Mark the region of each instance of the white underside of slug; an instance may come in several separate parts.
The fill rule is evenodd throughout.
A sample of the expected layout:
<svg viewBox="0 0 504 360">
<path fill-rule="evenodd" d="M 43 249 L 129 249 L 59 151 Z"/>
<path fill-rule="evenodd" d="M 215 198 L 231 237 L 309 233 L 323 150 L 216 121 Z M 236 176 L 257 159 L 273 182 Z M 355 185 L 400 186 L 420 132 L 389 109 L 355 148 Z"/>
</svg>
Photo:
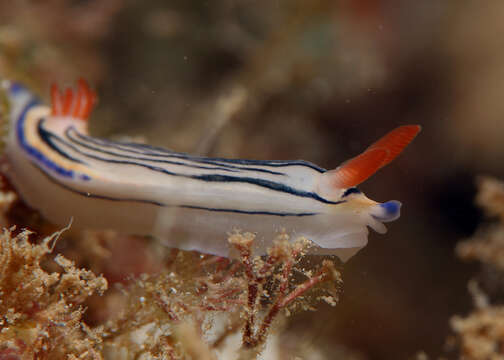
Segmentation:
<svg viewBox="0 0 504 360">
<path fill-rule="evenodd" d="M 397 152 L 397 134 L 392 133 L 386 136 L 393 139 L 380 144 L 378 148 L 372 146 L 364 153 L 334 170 L 327 171 L 305 161 L 260 161 L 202 158 L 146 146 L 108 141 L 89 137 L 86 133 L 86 123 L 79 116 L 87 113 L 92 102 L 92 92 L 82 82 L 73 103 L 58 103 L 58 95 L 53 91 L 53 108 L 35 104 L 33 95 L 17 84 L 3 83 L 11 103 L 11 128 L 6 150 L 6 156 L 10 165 L 9 177 L 25 201 L 55 223 L 66 225 L 73 217 L 75 228 L 114 229 L 127 233 L 156 236 L 169 246 L 229 257 L 228 233 L 237 230 L 256 233 L 256 254 L 264 254 L 277 234 L 285 231 L 293 238 L 304 236 L 315 243 L 314 253 L 338 255 L 344 261 L 367 244 L 368 226 L 381 233 L 387 231 L 381 221 L 391 221 L 399 216 L 400 205 L 397 201 L 380 204 L 368 199 L 352 186 L 368 177 L 380 167 L 391 161 L 419 131 L 410 129 L 402 130 L 401 149 Z M 79 104 L 87 104 L 85 108 L 79 109 Z"/>
</svg>

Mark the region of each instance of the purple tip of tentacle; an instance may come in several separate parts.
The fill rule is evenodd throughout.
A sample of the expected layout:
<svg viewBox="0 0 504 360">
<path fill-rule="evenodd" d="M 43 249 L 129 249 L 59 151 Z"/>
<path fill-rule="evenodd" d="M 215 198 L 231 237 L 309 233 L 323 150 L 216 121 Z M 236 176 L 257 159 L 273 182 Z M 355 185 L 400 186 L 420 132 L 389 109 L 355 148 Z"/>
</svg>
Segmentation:
<svg viewBox="0 0 504 360">
<path fill-rule="evenodd" d="M 401 202 L 394 200 L 379 204 L 373 209 L 372 216 L 378 220 L 384 222 L 388 222 L 396 220 L 400 216 Z"/>
</svg>

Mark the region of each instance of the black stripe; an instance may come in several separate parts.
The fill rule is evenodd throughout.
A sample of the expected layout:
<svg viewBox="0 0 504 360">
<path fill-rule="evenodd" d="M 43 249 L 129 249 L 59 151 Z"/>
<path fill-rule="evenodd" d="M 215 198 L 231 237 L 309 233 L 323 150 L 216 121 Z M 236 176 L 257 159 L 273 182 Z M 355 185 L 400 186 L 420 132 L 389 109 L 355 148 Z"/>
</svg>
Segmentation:
<svg viewBox="0 0 504 360">
<path fill-rule="evenodd" d="M 181 205 L 177 207 L 189 209 L 204 210 L 218 212 L 226 212 L 243 214 L 256 215 L 262 215 L 285 216 L 296 216 L 294 217 L 312 216 L 319 214 L 317 213 L 281 213 L 265 211 L 251 211 L 231 209 L 227 209 L 211 208 L 196 206 L 185 205 Z"/>
<path fill-rule="evenodd" d="M 269 180 L 253 178 L 251 177 L 238 177 L 226 175 L 189 175 L 181 174 L 166 170 L 165 168 L 159 167 L 133 161 L 117 160 L 109 159 L 86 153 L 72 145 L 72 149 L 77 152 L 86 157 L 108 163 L 130 165 L 138 166 L 169 175 L 182 177 L 209 182 L 230 182 L 246 183 L 270 189 L 275 191 L 287 193 L 296 196 L 313 199 L 323 203 L 337 205 L 343 201 L 335 201 L 337 202 L 326 200 L 315 193 L 296 189 L 281 183 Z"/>
<path fill-rule="evenodd" d="M 201 162 L 216 165 L 231 166 L 228 164 L 278 167 L 298 166 L 307 167 L 322 173 L 328 171 L 310 162 L 302 160 L 259 160 L 237 159 L 218 158 L 194 156 L 189 154 L 176 152 L 166 149 L 145 144 L 139 144 L 123 142 L 115 142 L 103 139 L 98 139 L 76 132 L 75 133 L 83 140 L 93 142 L 98 145 L 107 146 L 134 153 L 156 157 L 163 157 L 165 156 L 185 159 L 196 162 Z M 268 170 L 257 168 L 251 168 L 247 170 L 269 172 Z M 151 151 L 138 151 L 146 149 Z M 160 153 L 151 152 L 156 151 Z M 277 174 L 279 173 L 271 172 Z"/>
<path fill-rule="evenodd" d="M 313 192 L 309 192 L 301 190 L 298 190 L 286 185 L 268 180 L 262 179 L 253 178 L 245 177 L 235 177 L 224 175 L 194 175 L 189 177 L 209 182 L 234 182 L 247 183 L 267 188 L 276 191 L 288 193 L 297 196 L 310 198 L 324 203 L 336 205 L 345 201 L 336 201 L 336 202 L 327 200 L 321 197 L 317 194 Z"/>
<path fill-rule="evenodd" d="M 155 156 L 140 152 L 133 152 L 123 148 L 120 143 L 111 143 L 99 144 L 103 140 L 90 137 L 85 137 L 72 128 L 66 130 L 65 134 L 70 141 L 92 150 L 119 157 L 147 161 L 180 165 L 194 168 L 214 170 L 220 170 L 234 172 L 244 171 L 242 170 L 261 172 L 276 175 L 284 176 L 287 174 L 259 168 L 241 167 L 227 165 L 205 160 L 205 158 L 195 160 L 186 156 L 183 154 L 175 153 L 168 155 L 162 155 L 158 154 Z M 170 157 L 200 163 L 214 165 L 214 167 L 208 167 L 199 165 L 195 165 L 169 160 L 160 160 L 148 158 L 143 158 L 116 153 L 104 150 L 100 148 L 93 147 L 78 140 L 70 134 L 70 130 L 83 140 L 91 143 L 97 146 L 104 146 L 113 148 L 122 151 L 156 157 L 164 157 L 162 158 Z"/>
<path fill-rule="evenodd" d="M 161 167 L 153 166 L 148 164 L 133 162 L 135 161 L 117 160 L 109 159 L 86 153 L 77 149 L 75 150 L 84 156 L 97 160 L 109 163 L 139 166 L 151 170 L 169 175 L 182 177 L 209 182 L 235 182 L 246 183 L 262 187 L 281 192 L 283 192 L 300 197 L 311 198 L 320 202 L 335 205 L 341 203 L 342 201 L 333 202 L 325 199 L 313 192 L 309 192 L 295 189 L 289 186 L 269 180 L 246 177 L 237 177 L 226 175 L 191 175 L 179 174 L 165 169 Z"/>
<path fill-rule="evenodd" d="M 80 146 L 88 149 L 94 151 L 104 154 L 126 159 L 129 159 L 143 161 L 148 161 L 167 164 L 184 166 L 192 168 L 214 170 L 220 170 L 234 172 L 238 172 L 238 170 L 229 169 L 224 167 L 210 167 L 206 166 L 194 165 L 176 161 L 145 158 L 121 154 L 105 150 L 95 147 L 100 145 L 91 146 L 81 141 L 76 139 L 69 134 L 69 130 L 73 128 L 68 128 L 65 132 L 66 137 L 72 142 Z"/>
<path fill-rule="evenodd" d="M 261 211 L 252 211 L 233 209 L 210 208 L 190 205 L 168 205 L 158 202 L 149 200 L 122 198 L 117 198 L 84 192 L 77 190 L 59 182 L 48 174 L 34 162 L 30 163 L 47 179 L 52 183 L 72 193 L 83 196 L 83 197 L 116 202 L 129 202 L 150 204 L 161 207 L 174 207 L 187 209 L 202 210 L 216 212 L 222 212 L 255 215 L 268 215 L 284 217 L 291 216 L 299 217 L 316 215 L 319 213 L 292 213 Z"/>
<path fill-rule="evenodd" d="M 62 139 L 58 136 L 49 131 L 45 130 L 42 126 L 43 122 L 45 122 L 45 119 L 40 119 L 37 124 L 37 131 L 39 136 L 43 143 L 44 143 L 54 151 L 63 157 L 73 162 L 77 163 L 84 164 L 82 161 L 71 156 L 62 150 L 57 146 L 55 144 L 53 140 L 60 142 L 72 148 L 72 146 L 67 143 Z"/>
</svg>

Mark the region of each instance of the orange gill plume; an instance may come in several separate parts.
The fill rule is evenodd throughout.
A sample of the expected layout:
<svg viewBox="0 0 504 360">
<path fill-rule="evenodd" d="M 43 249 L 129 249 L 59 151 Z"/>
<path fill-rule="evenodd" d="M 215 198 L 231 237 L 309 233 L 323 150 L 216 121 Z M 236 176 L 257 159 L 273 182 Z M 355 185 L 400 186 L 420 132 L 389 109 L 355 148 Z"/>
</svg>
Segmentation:
<svg viewBox="0 0 504 360">
<path fill-rule="evenodd" d="M 97 98 L 96 94 L 88 85 L 84 79 L 80 78 L 78 81 L 76 91 L 70 88 L 67 88 L 64 93 L 60 92 L 59 88 L 57 84 L 52 84 L 51 89 L 52 111 L 52 116 L 67 116 L 83 120 L 87 120 L 96 102 Z"/>
</svg>

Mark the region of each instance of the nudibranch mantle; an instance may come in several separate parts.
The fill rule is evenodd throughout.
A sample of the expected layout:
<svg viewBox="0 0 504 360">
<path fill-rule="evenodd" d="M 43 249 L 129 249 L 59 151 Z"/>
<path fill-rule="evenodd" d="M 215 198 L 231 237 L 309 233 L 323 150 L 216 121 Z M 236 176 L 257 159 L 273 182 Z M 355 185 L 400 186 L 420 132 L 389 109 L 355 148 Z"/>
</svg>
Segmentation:
<svg viewBox="0 0 504 360">
<path fill-rule="evenodd" d="M 315 243 L 314 253 L 338 255 L 344 262 L 367 244 L 368 226 L 380 233 L 387 232 L 383 223 L 399 218 L 401 204 L 397 201 L 378 203 L 368 198 L 355 187 L 391 161 L 410 143 L 420 130 L 418 124 L 398 127 L 366 149 L 362 154 L 329 171 L 305 161 L 223 159 L 193 156 L 143 144 L 110 141 L 89 136 L 87 132 L 87 119 L 97 98 L 85 81 L 79 80 L 77 90 L 68 89 L 62 94 L 56 86 L 51 87 L 52 107 L 46 106 L 26 88 L 14 82 L 2 81 L 1 86 L 9 101 L 11 129 L 6 144 L 5 155 L 9 166 L 7 175 L 27 203 L 55 223 L 66 226 L 72 217 L 76 228 L 114 229 L 127 233 L 156 236 L 172 247 L 224 256 L 231 255 L 226 234 L 235 229 L 257 233 L 256 254 L 263 254 L 278 232 L 286 230 L 295 237 L 304 236 Z"/>
</svg>

